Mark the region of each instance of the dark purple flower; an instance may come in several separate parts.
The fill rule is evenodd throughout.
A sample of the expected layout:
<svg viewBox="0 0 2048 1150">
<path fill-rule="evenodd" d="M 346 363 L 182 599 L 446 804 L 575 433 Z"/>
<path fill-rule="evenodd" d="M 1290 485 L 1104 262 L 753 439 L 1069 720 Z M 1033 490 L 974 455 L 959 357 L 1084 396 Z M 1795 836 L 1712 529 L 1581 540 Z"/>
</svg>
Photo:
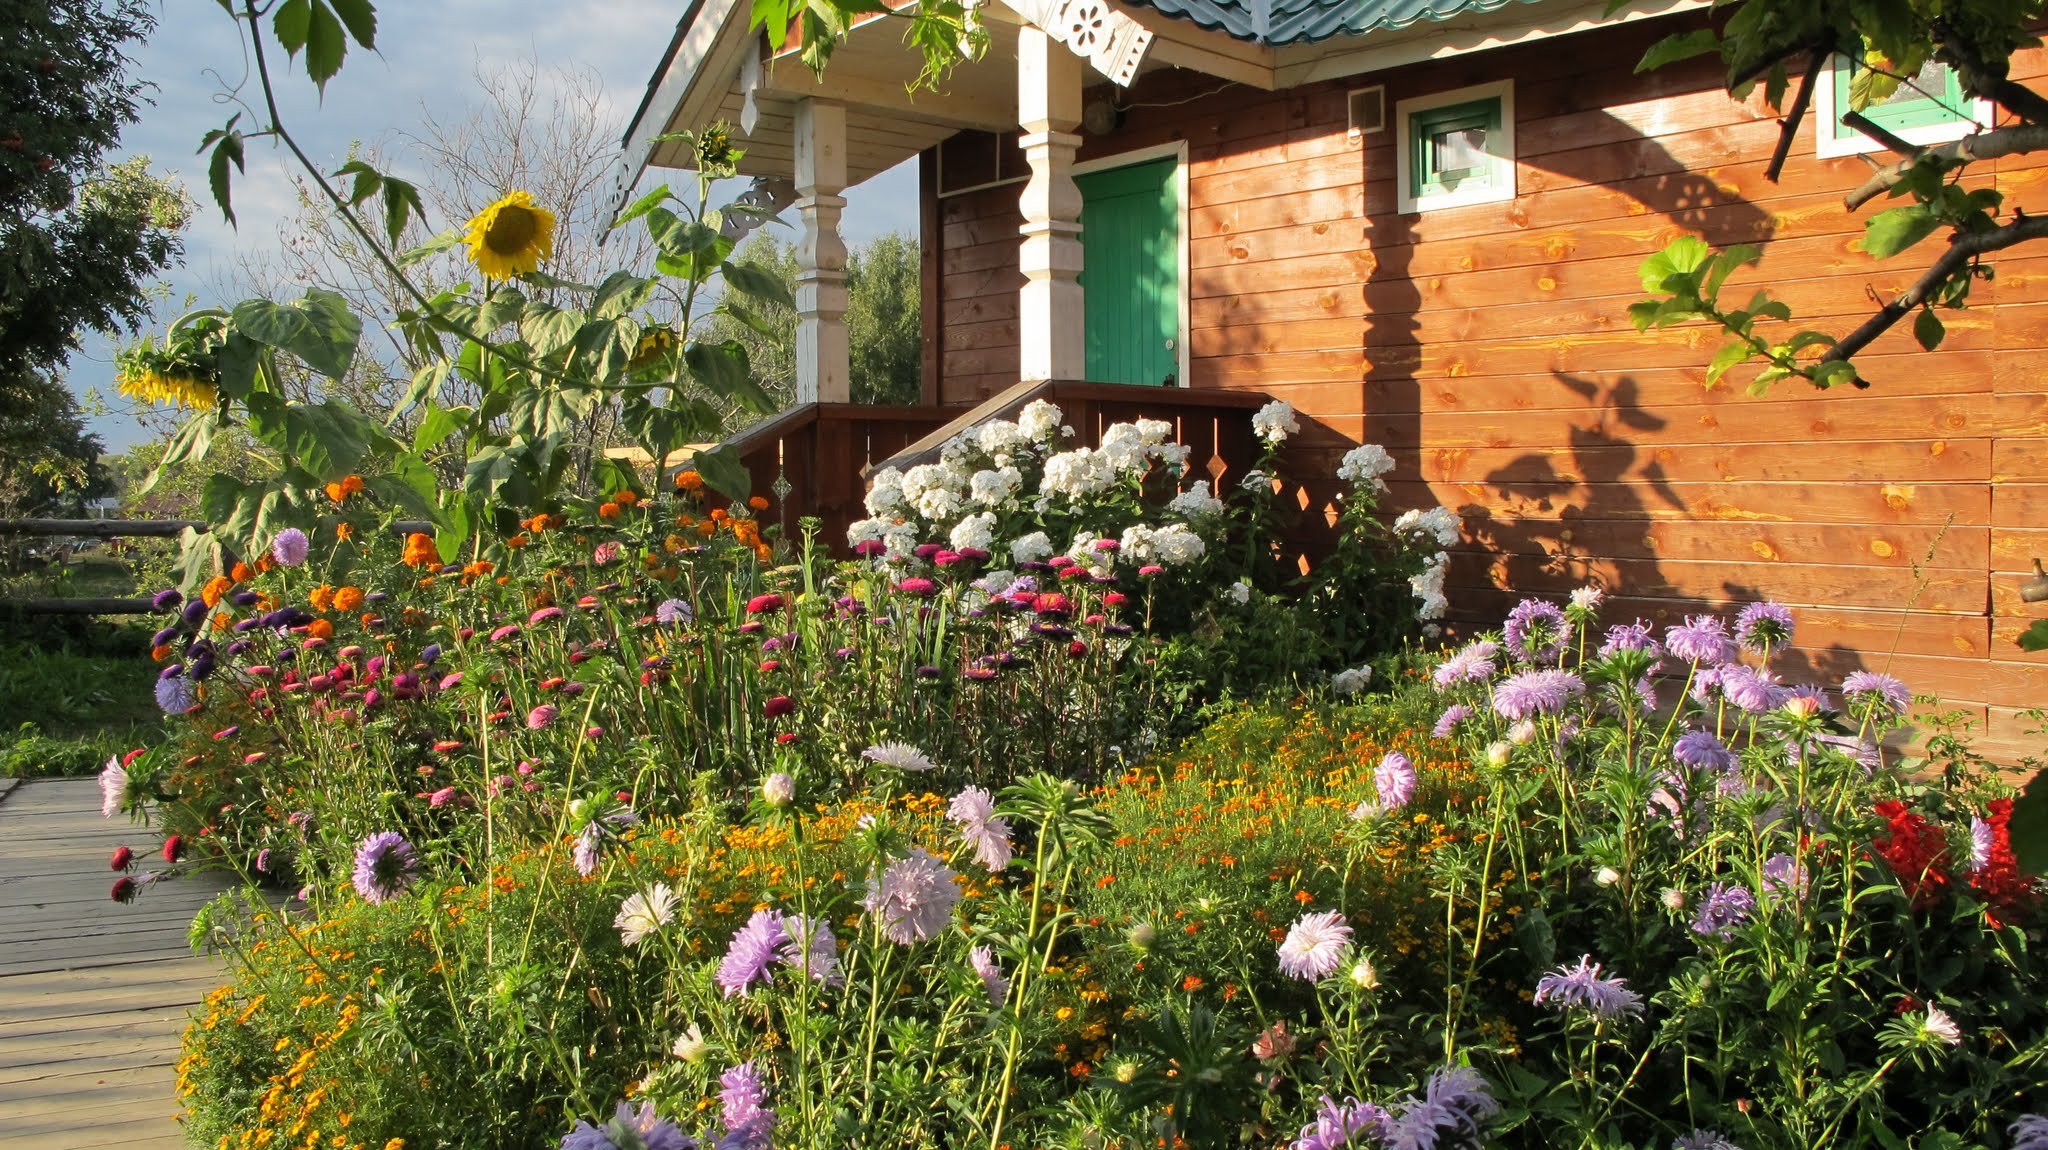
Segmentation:
<svg viewBox="0 0 2048 1150">
<path fill-rule="evenodd" d="M 158 611 L 168 611 L 176 609 L 183 600 L 181 593 L 173 588 L 166 588 L 156 593 L 152 598 L 152 607 Z"/>
<path fill-rule="evenodd" d="M 1694 933 L 1702 937 L 1727 938 L 1732 934 L 1735 927 L 1747 921 L 1756 906 L 1752 893 L 1740 884 L 1726 883 L 1713 883 L 1706 890 L 1691 926 Z"/>
<path fill-rule="evenodd" d="M 195 627 L 201 624 L 209 614 L 210 609 L 202 599 L 195 599 L 188 602 L 185 606 L 181 616 L 186 625 Z"/>
</svg>

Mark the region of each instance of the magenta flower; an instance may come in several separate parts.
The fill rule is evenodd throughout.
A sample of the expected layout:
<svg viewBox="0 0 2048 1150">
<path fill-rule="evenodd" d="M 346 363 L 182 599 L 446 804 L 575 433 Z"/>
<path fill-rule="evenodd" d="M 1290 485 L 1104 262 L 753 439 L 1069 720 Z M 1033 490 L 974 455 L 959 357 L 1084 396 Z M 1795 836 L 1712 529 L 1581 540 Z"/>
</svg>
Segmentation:
<svg viewBox="0 0 2048 1150">
<path fill-rule="evenodd" d="M 919 576 L 913 576 L 902 580 L 897 585 L 897 590 L 907 594 L 923 597 L 928 597 L 936 593 L 938 586 L 933 580 Z"/>
<path fill-rule="evenodd" d="M 523 628 L 516 623 L 503 625 L 492 631 L 490 635 L 490 642 L 501 642 L 517 636 L 522 633 Z"/>
<path fill-rule="evenodd" d="M 538 624 L 562 617 L 566 613 L 560 606 L 547 606 L 534 611 L 529 617 L 529 624 Z"/>
<path fill-rule="evenodd" d="M 526 717 L 525 723 L 529 730 L 539 731 L 549 725 L 558 717 L 559 709 L 553 704 L 541 704 L 531 709 Z"/>
<path fill-rule="evenodd" d="M 771 697 L 764 702 L 763 709 L 764 716 L 769 719 L 774 719 L 792 714 L 796 708 L 795 700 L 785 695 L 777 695 Z"/>
<path fill-rule="evenodd" d="M 745 608 L 747 615 L 760 614 L 781 609 L 787 604 L 784 596 L 774 593 L 769 593 L 753 597 L 748 602 Z"/>
<path fill-rule="evenodd" d="M 623 553 L 623 546 L 616 541 L 607 541 L 598 545 L 593 552 L 593 563 L 599 566 L 607 565 L 617 560 Z"/>
</svg>

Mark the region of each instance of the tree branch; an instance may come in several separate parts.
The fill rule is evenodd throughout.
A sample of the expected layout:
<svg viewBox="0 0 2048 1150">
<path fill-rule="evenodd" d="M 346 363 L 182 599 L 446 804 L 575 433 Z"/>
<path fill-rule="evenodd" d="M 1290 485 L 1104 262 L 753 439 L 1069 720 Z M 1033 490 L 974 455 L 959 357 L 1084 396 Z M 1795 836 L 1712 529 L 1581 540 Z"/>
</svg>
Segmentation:
<svg viewBox="0 0 2048 1150">
<path fill-rule="evenodd" d="M 1774 183 L 1778 181 L 1790 149 L 1811 102 L 1817 79 L 1829 54 L 1826 50 L 1817 48 L 1812 51 L 1811 58 L 1792 105 L 1781 124 L 1780 136 L 1765 174 L 1768 181 Z"/>
<path fill-rule="evenodd" d="M 1943 255 L 1909 288 L 1881 309 L 1822 356 L 1820 363 L 1849 360 L 1932 296 L 1934 292 L 1972 261 L 1984 254 L 2035 240 L 2048 239 L 2048 217 L 2019 216 L 2012 222 L 1989 231 L 1958 236 Z"/>
<path fill-rule="evenodd" d="M 1916 160 L 1925 152 L 1925 148 L 1906 141 L 1869 118 L 1861 111 L 1849 111 L 1841 117 L 1842 123 L 1873 140 L 1888 150 L 1909 160 Z"/>
<path fill-rule="evenodd" d="M 1844 198 L 1845 207 L 1854 211 L 1900 182 L 1922 160 L 1932 158 L 1947 167 L 1955 167 L 1978 161 L 2048 149 L 2048 124 L 2023 124 L 1979 133 L 1954 142 L 1926 149 L 1920 156 L 1879 169 L 1862 185 Z"/>
<path fill-rule="evenodd" d="M 1966 73 L 1972 94 L 1991 99 L 2032 125 L 2048 124 L 2048 99 L 2009 78 L 2009 61 L 2000 61 L 1995 65 L 1983 58 L 1969 41 L 1945 25 L 1937 26 L 1937 36 L 1941 47 L 1954 63 L 1960 64 Z"/>
</svg>

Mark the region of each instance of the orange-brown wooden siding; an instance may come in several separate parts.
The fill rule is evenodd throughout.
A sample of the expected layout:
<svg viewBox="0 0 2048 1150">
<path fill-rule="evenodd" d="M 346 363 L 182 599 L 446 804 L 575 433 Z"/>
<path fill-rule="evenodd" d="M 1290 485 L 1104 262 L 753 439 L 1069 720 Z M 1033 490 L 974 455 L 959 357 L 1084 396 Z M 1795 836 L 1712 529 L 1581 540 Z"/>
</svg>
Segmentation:
<svg viewBox="0 0 2048 1150">
<path fill-rule="evenodd" d="M 1802 629 L 1787 672 L 1835 677 L 1855 668 L 1884 669 L 1989 721 L 1989 743 L 2005 754 L 2042 750 L 2048 739 L 2023 739 L 2017 711 L 2048 704 L 2048 657 L 2019 652 L 2014 637 L 2045 609 L 2019 602 L 2018 586 L 2048 543 L 2048 257 L 2020 248 L 1949 322 L 1944 348 L 1922 354 L 1903 324 L 1858 360 L 1872 388 L 1824 393 L 1785 383 L 1760 400 L 1744 394 L 1745 372 L 1708 389 L 1704 369 L 1719 339 L 1698 325 L 1639 335 L 1627 321 L 1642 258 L 1688 230 L 1717 243 L 1769 242 L 1762 265 L 1729 281 L 1733 299 L 1768 285 L 1810 326 L 1845 332 L 1926 265 L 1933 242 L 1882 265 L 1854 250 L 1865 217 L 1840 203 L 1870 170 L 1859 158 L 1817 159 L 1811 122 L 1802 128 L 1778 184 L 1763 177 L 1779 128 L 1760 100 L 1732 102 L 1709 60 L 1635 76 L 1642 49 L 1692 16 L 1434 62 L 1275 94 L 1172 70 L 1139 81 L 1118 131 L 1084 144 L 1084 160 L 1186 139 L 1190 162 L 1191 385 L 1272 392 L 1347 440 L 1384 443 L 1401 463 L 1392 477 L 1394 507 L 1442 503 L 1464 514 L 1467 534 L 1448 577 L 1457 612 L 1492 619 L 1519 594 L 1604 582 L 1622 613 L 1666 623 L 1703 608 L 1770 596 L 1801 608 Z M 1383 83 L 1390 122 L 1396 100 L 1504 78 L 1515 80 L 1517 199 L 1405 216 L 1394 212 L 1394 131 L 1347 139 L 1346 89 Z M 938 397 L 968 403 L 1016 378 L 1017 185 L 1005 185 L 940 201 Z M 2048 213 L 2048 156 L 1978 166 L 2016 206 Z M 2014 76 L 2043 85 L 2048 52 L 2017 59 Z M 1326 479 L 1297 494 L 1319 507 L 1334 491 Z M 1304 453 L 1326 475 L 1340 448 Z"/>
</svg>

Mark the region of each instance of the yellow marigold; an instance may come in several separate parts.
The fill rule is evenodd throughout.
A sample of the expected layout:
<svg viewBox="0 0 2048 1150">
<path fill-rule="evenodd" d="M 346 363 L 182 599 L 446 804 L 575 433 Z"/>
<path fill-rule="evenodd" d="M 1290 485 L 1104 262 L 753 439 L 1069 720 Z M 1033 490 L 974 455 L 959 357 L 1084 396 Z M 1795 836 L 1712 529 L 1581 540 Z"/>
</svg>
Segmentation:
<svg viewBox="0 0 2048 1150">
<path fill-rule="evenodd" d="M 351 585 L 340 587 L 335 593 L 333 599 L 333 609 L 343 613 L 353 613 L 362 607 L 365 600 L 365 594 L 362 589 Z"/>
<path fill-rule="evenodd" d="M 702 489 L 704 482 L 700 474 L 693 470 L 685 470 L 678 473 L 675 479 L 675 485 L 679 490 L 687 492 L 694 492 Z"/>
<path fill-rule="evenodd" d="M 208 581 L 201 590 L 201 599 L 208 608 L 216 606 L 233 587 L 235 581 L 227 576 L 216 576 Z"/>
<path fill-rule="evenodd" d="M 514 190 L 479 213 L 469 221 L 464 236 L 472 263 L 489 278 L 501 280 L 536 271 L 543 260 L 552 258 L 556 220 L 554 214 L 536 205 L 528 192 Z"/>
<path fill-rule="evenodd" d="M 414 533 L 407 536 L 402 561 L 406 565 L 415 567 L 440 566 L 441 557 L 431 536 L 421 533 Z"/>
</svg>

